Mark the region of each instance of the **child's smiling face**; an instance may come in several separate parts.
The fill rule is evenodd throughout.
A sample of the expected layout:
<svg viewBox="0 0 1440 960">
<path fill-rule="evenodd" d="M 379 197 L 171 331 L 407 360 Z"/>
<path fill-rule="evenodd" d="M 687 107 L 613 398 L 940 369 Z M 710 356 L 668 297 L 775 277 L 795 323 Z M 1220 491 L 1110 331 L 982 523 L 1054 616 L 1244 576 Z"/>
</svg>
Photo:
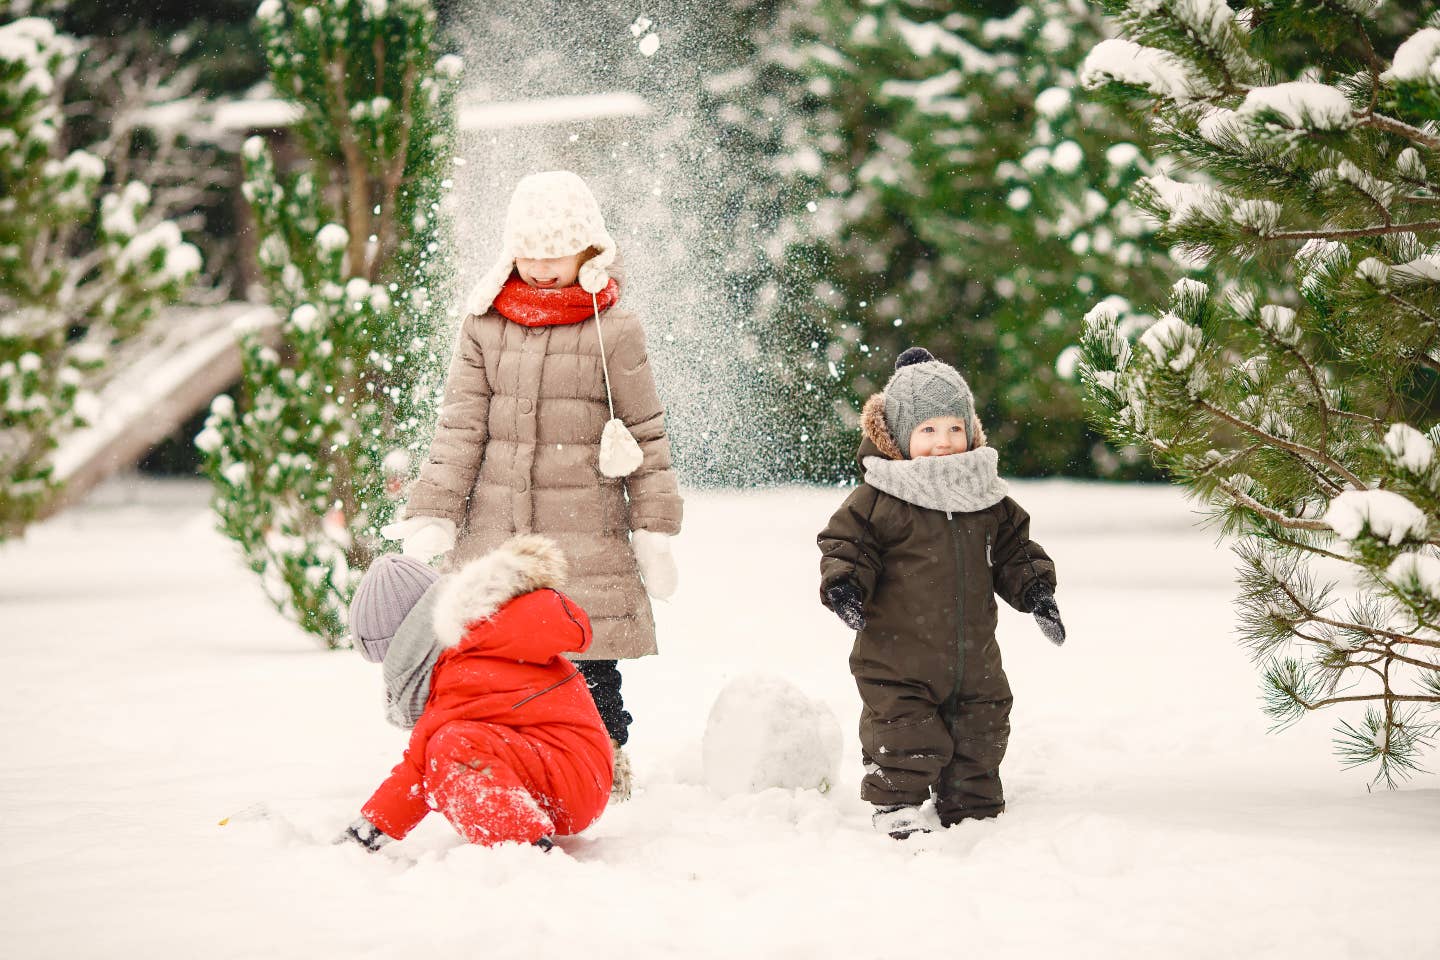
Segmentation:
<svg viewBox="0 0 1440 960">
<path fill-rule="evenodd" d="M 515 265 L 517 271 L 524 282 L 534 288 L 541 289 L 559 289 L 571 286 L 577 282 L 579 269 L 591 255 L 591 251 L 587 250 L 565 257 L 538 259 L 516 258 Z"/>
<path fill-rule="evenodd" d="M 963 452 L 968 449 L 968 440 L 964 420 L 951 416 L 941 416 L 925 420 L 913 430 L 909 440 L 909 445 L 911 460 L 923 457 L 942 456 Z"/>
</svg>

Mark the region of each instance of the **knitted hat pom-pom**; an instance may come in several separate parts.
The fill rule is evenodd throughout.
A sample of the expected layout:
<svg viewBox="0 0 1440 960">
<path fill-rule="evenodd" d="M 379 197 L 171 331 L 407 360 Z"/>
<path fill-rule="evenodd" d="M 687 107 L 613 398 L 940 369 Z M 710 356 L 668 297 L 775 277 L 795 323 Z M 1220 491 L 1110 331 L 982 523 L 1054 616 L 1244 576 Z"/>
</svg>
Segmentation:
<svg viewBox="0 0 1440 960">
<path fill-rule="evenodd" d="M 921 347 L 911 347 L 902 352 L 896 359 L 894 367 L 897 371 L 906 366 L 931 361 L 935 359 L 929 351 Z"/>
</svg>

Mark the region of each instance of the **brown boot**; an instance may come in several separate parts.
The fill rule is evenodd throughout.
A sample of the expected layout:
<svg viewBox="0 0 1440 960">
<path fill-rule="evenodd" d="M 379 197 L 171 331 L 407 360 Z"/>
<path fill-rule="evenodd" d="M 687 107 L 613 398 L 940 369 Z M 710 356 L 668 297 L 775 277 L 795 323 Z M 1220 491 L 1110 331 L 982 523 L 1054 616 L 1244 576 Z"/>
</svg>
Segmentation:
<svg viewBox="0 0 1440 960">
<path fill-rule="evenodd" d="M 619 743 L 611 739 L 613 759 L 611 802 L 622 802 L 630 799 L 632 791 L 632 772 L 630 762 L 628 757 Z"/>
</svg>

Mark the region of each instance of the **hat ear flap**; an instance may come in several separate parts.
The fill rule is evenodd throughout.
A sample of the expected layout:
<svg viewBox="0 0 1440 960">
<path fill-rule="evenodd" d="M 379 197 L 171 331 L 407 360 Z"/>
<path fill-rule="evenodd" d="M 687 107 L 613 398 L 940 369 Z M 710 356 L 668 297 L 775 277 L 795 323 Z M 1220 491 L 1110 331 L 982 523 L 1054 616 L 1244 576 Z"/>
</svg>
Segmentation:
<svg viewBox="0 0 1440 960">
<path fill-rule="evenodd" d="M 578 280 L 581 286 L 586 292 L 597 294 L 605 289 L 611 279 L 607 269 L 616 259 L 616 243 L 607 232 L 603 232 L 598 242 L 592 244 L 599 252 L 580 267 Z"/>
<path fill-rule="evenodd" d="M 479 281 L 475 284 L 465 302 L 466 315 L 482 315 L 487 312 L 514 269 L 514 258 L 504 254 Z"/>
</svg>

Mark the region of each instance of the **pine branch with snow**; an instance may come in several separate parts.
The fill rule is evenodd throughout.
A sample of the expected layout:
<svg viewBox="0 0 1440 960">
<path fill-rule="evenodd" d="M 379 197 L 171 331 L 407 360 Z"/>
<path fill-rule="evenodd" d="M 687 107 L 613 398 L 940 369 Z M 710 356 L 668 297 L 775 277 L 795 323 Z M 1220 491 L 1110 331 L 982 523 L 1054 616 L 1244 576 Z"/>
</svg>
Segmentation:
<svg viewBox="0 0 1440 960">
<path fill-rule="evenodd" d="M 457 58 L 436 56 L 434 10 L 422 1 L 352 3 L 343 0 L 264 0 L 256 16 L 274 84 L 300 107 L 309 165 L 288 176 L 279 170 L 263 137 L 245 143 L 243 192 L 258 222 L 258 260 L 271 300 L 285 319 L 278 348 L 251 330 L 240 330 L 244 385 L 240 398 L 218 397 L 197 442 L 215 486 L 214 506 L 223 531 L 236 541 L 279 609 L 332 647 L 346 645 L 345 610 L 355 582 L 382 545 L 377 530 L 390 520 L 432 422 L 445 360 L 432 350 L 445 324 L 440 304 L 450 272 L 439 214 L 451 152 Z"/>
<path fill-rule="evenodd" d="M 57 33 L 50 21 L 29 16 L 0 27 L 0 479 L 0 539 L 18 535 L 56 499 L 61 485 L 50 460 L 62 437 L 86 423 L 86 406 L 116 349 L 141 334 L 160 306 L 177 298 L 198 274 L 202 262 L 197 248 L 183 240 L 180 227 L 154 207 L 150 188 L 139 181 L 116 182 L 112 150 L 74 147 L 65 104 L 66 87 L 88 53 L 78 41 Z"/>
<path fill-rule="evenodd" d="M 1389 46 L 1364 0 L 1258 0 L 1236 15 L 1219 0 L 1117 0 L 1111 4 L 1129 47 L 1098 45 L 1087 60 L 1086 81 L 1118 98 L 1143 96 L 1158 140 L 1176 165 L 1138 185 L 1134 202 L 1159 223 L 1159 237 L 1212 269 L 1216 283 L 1180 280 L 1157 321 L 1104 301 L 1086 315 L 1078 366 L 1094 416 L 1113 442 L 1144 445 L 1156 463 L 1208 506 L 1223 532 L 1238 538 L 1240 633 L 1260 661 L 1268 712 L 1282 725 L 1323 707 L 1367 706 L 1362 722 L 1341 721 L 1336 748 L 1345 763 L 1375 763 L 1377 781 L 1390 785 L 1416 769 L 1440 717 L 1440 489 L 1431 394 L 1440 368 L 1440 130 L 1426 99 L 1440 74 L 1428 70 L 1429 31 L 1411 22 L 1390 66 L 1375 53 Z M 1161 81 L 1142 83 L 1138 64 L 1166 63 Z M 1296 47 L 1331 51 L 1322 61 L 1294 64 Z"/>
</svg>

